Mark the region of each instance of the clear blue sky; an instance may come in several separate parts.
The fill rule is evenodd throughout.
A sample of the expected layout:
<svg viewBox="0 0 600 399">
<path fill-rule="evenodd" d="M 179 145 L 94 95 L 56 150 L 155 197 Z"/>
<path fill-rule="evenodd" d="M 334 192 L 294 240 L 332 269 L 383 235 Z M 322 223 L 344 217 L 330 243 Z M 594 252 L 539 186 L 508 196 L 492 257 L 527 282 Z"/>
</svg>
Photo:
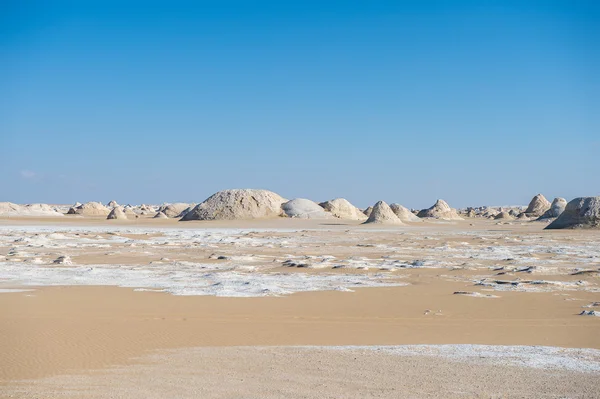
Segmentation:
<svg viewBox="0 0 600 399">
<path fill-rule="evenodd" d="M 600 1 L 591 1 L 277 1 L 143 2 L 83 1 L 4 1 L 0 8 L 0 201 L 67 203 L 92 200 L 128 203 L 175 201 L 201 201 L 214 192 L 226 188 L 268 188 L 288 198 L 304 197 L 319 201 L 343 196 L 361 207 L 382 199 L 421 209 L 444 197 L 452 206 L 523 204 L 540 191 L 548 197 L 600 195 Z"/>
</svg>

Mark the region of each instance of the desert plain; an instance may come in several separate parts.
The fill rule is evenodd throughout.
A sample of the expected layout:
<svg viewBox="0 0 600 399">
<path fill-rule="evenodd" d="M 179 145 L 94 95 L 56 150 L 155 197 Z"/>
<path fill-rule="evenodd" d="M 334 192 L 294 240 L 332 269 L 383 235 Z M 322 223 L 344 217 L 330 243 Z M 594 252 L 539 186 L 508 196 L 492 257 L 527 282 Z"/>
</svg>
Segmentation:
<svg viewBox="0 0 600 399">
<path fill-rule="evenodd" d="M 270 217 L 247 220 L 201 220 L 182 222 L 177 218 L 148 216 L 110 220 L 104 216 L 66 215 L 62 217 L 14 216 L 0 218 L 0 397 L 27 398 L 193 398 L 279 398 L 446 397 L 450 398 L 551 397 L 588 398 L 600 396 L 600 233 L 598 229 L 547 230 L 547 221 L 462 216 L 453 220 L 428 218 L 400 223 L 375 223 L 337 218 Z"/>
</svg>

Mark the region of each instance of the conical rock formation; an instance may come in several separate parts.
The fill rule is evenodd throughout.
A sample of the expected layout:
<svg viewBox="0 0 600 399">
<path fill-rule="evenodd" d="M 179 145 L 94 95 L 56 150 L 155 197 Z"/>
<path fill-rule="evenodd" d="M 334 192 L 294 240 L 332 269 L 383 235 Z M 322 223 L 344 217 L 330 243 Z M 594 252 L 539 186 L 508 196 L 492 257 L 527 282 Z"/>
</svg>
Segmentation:
<svg viewBox="0 0 600 399">
<path fill-rule="evenodd" d="M 551 205 L 549 201 L 541 194 L 539 194 L 533 197 L 524 213 L 529 217 L 538 217 L 543 215 L 546 211 L 550 209 Z"/>
<path fill-rule="evenodd" d="M 125 212 L 122 207 L 118 206 L 117 206 L 108 214 L 107 219 L 108 220 L 120 219 L 121 220 L 127 220 L 128 218 Z"/>
<path fill-rule="evenodd" d="M 389 224 L 402 225 L 403 223 L 396 215 L 389 206 L 388 204 L 383 201 L 380 201 L 375 204 L 371 213 L 368 219 L 363 223 L 366 224 L 374 223 L 381 224 Z"/>
</svg>

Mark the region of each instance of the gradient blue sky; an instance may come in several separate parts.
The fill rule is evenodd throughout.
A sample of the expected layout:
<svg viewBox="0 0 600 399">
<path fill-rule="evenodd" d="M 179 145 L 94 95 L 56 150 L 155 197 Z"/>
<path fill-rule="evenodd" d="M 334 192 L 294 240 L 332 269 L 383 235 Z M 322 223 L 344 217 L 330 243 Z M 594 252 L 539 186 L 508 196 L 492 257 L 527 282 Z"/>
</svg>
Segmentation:
<svg viewBox="0 0 600 399">
<path fill-rule="evenodd" d="M 121 203 L 197 202 L 224 188 L 268 188 L 288 198 L 304 197 L 319 201 L 342 196 L 362 207 L 382 199 L 421 209 L 444 197 L 452 206 L 523 204 L 540 191 L 548 197 L 600 195 L 600 2 L 596 1 L 296 1 L 126 2 L 96 1 L 7 1 L 0 2 L 0 201 L 65 203 L 115 199 Z"/>
</svg>

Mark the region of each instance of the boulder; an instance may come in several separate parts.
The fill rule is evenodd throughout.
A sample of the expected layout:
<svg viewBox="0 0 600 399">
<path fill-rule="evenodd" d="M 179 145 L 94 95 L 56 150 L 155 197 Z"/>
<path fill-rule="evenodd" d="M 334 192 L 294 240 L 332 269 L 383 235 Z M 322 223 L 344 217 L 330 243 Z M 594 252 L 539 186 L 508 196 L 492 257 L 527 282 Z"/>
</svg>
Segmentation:
<svg viewBox="0 0 600 399">
<path fill-rule="evenodd" d="M 332 218 L 333 216 L 316 203 L 310 200 L 301 198 L 297 198 L 282 204 L 282 209 L 285 215 L 292 218 L 311 219 L 323 219 Z"/>
</svg>

